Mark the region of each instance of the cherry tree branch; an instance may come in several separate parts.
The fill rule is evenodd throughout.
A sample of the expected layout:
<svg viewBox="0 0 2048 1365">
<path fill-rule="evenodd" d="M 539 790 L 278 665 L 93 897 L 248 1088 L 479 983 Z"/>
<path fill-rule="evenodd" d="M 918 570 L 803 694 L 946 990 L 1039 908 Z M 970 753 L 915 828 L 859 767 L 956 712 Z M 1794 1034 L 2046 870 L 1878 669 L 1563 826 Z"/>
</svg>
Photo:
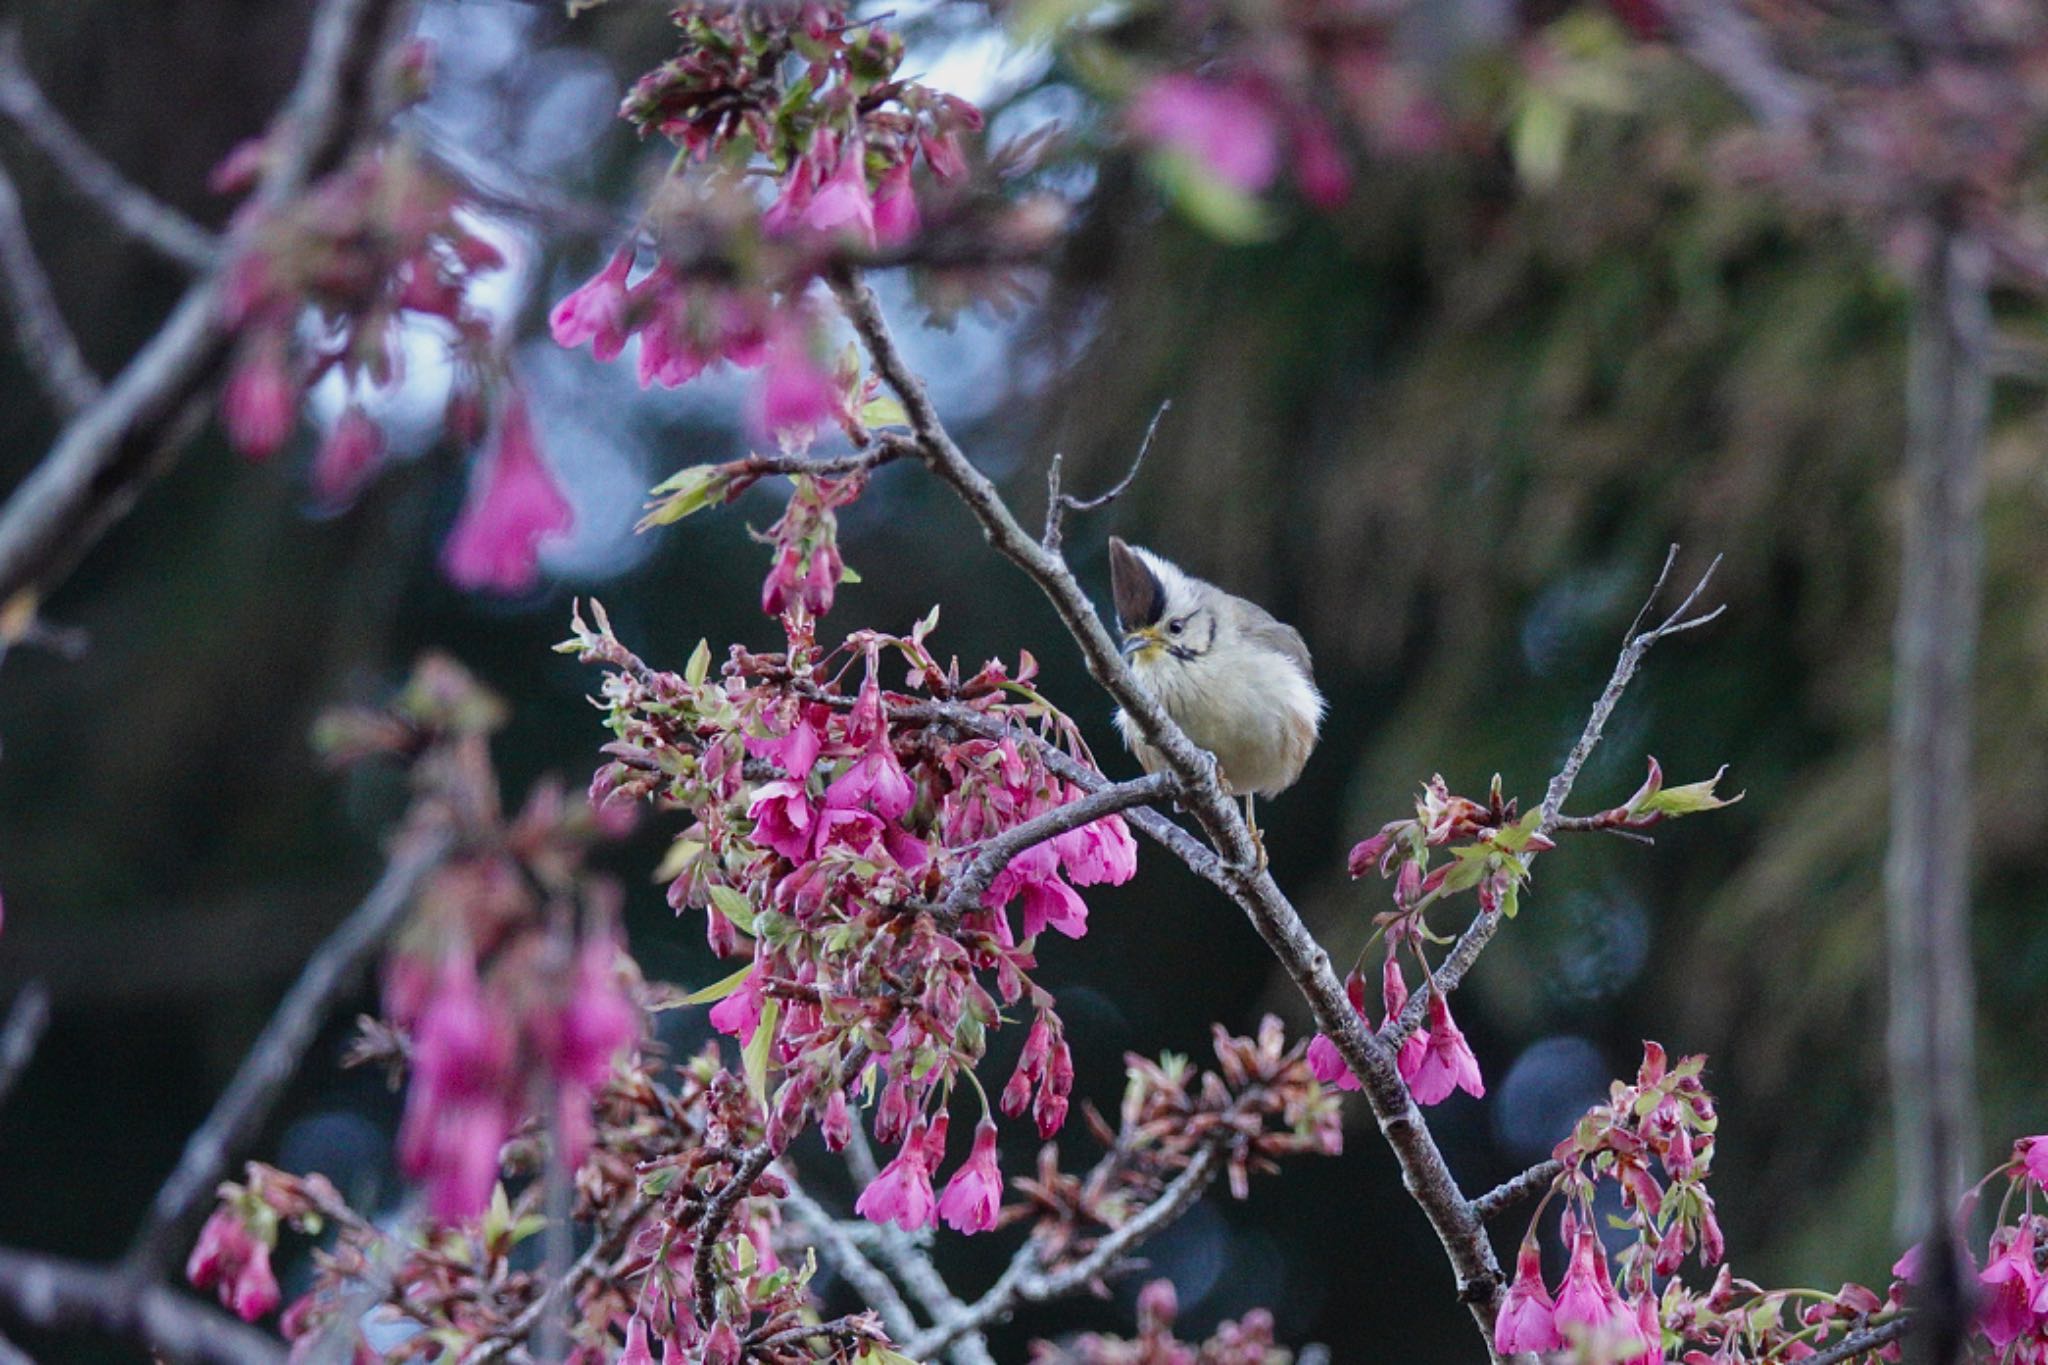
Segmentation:
<svg viewBox="0 0 2048 1365">
<path fill-rule="evenodd" d="M 791 1208 L 863 1301 L 880 1313 L 886 1327 L 897 1340 L 907 1339 L 919 1330 L 919 1322 L 889 1276 L 864 1253 L 849 1230 L 801 1187 L 785 1165 L 777 1172 L 788 1190 L 783 1203 Z"/>
<path fill-rule="evenodd" d="M 0 1314 L 22 1325 L 50 1332 L 91 1331 L 139 1343 L 163 1360 L 173 1362 L 208 1362 L 214 1365 L 282 1365 L 286 1353 L 276 1341 L 214 1307 L 159 1284 L 140 1283 L 121 1269 L 96 1267 L 59 1257 L 0 1248 Z"/>
<path fill-rule="evenodd" d="M 1853 1332 L 1832 1345 L 1804 1358 L 1800 1365 L 1839 1365 L 1875 1351 L 1906 1336 L 1912 1327 L 1912 1319 L 1902 1315 L 1878 1326 Z"/>
<path fill-rule="evenodd" d="M 1393 1063 L 1393 1056 L 1353 1011 L 1326 954 L 1261 861 L 1237 803 L 1222 790 L 1211 755 L 1193 745 L 1152 696 L 1139 687 L 1103 622 L 1061 555 L 1026 533 L 991 482 L 969 461 L 946 430 L 923 384 L 902 358 L 870 286 L 844 271 L 833 278 L 834 290 L 882 379 L 903 402 L 921 459 L 966 505 L 995 549 L 1022 569 L 1043 591 L 1080 648 L 1091 675 L 1125 710 L 1179 781 L 1179 798 L 1210 840 L 1216 854 L 1188 864 L 1224 889 L 1246 914 L 1308 1004 L 1318 1028 L 1331 1038 L 1355 1075 L 1402 1170 L 1404 1185 L 1428 1219 L 1454 1271 L 1457 1286 L 1489 1351 L 1504 1279 L 1490 1243 Z"/>
<path fill-rule="evenodd" d="M 108 385 L 102 398 L 71 420 L 43 460 L 0 506 L 0 604 L 31 588 L 44 599 L 107 528 L 124 516 L 148 483 L 168 469 L 200 420 L 214 381 L 228 360 L 233 338 L 223 323 L 220 303 L 226 277 L 218 253 L 208 252 L 209 270 L 189 289 L 154 336 Z M 255 201 L 254 219 L 287 202 L 343 158 L 361 127 L 374 122 L 373 75 L 387 36 L 407 9 L 404 0 L 324 0 L 317 13 L 300 77 L 274 128 L 274 157 Z"/>
<path fill-rule="evenodd" d="M 274 1108 L 335 1004 L 357 985 L 375 953 L 397 923 L 423 879 L 444 859 L 454 843 L 451 834 L 436 830 L 416 838 L 396 856 L 366 898 L 311 957 L 209 1115 L 188 1140 L 176 1166 L 164 1182 L 130 1248 L 125 1264 L 141 1277 L 153 1277 L 175 1259 L 190 1224 L 213 1197 L 215 1186 L 232 1155 L 254 1138 Z"/>
<path fill-rule="evenodd" d="M 1164 400 L 1156 411 L 1132 462 L 1122 477 L 1104 493 L 1088 498 L 1077 498 L 1061 491 L 1062 456 L 1056 451 L 1049 466 L 1046 518 L 1041 543 L 1047 551 L 1058 552 L 1062 545 L 1064 512 L 1094 510 L 1113 502 L 1125 492 L 1138 474 L 1153 444 L 1160 422 L 1171 407 L 1171 400 Z"/>
<path fill-rule="evenodd" d="M 1220 1152 L 1214 1143 L 1200 1147 L 1180 1174 L 1164 1188 L 1152 1203 L 1100 1239 L 1085 1257 L 1049 1272 L 1038 1272 L 1036 1243 L 1027 1241 L 989 1291 L 958 1314 L 945 1319 L 904 1345 L 905 1354 L 921 1359 L 941 1350 L 964 1334 L 1006 1319 L 1019 1305 L 1045 1302 L 1075 1293 L 1114 1272 L 1123 1257 L 1150 1236 L 1178 1219 L 1199 1199 L 1215 1175 Z"/>
<path fill-rule="evenodd" d="M 48 277 L 37 258 L 13 179 L 0 167 L 0 269 L 23 360 L 64 417 L 71 417 L 92 404 L 101 394 L 101 382 L 88 365 L 57 304 Z"/>
<path fill-rule="evenodd" d="M 462 1365 L 484 1365 L 504 1359 L 515 1347 L 533 1333 L 554 1306 L 575 1293 L 599 1273 L 600 1267 L 623 1251 L 634 1232 L 658 1202 L 656 1198 L 642 1194 L 610 1230 L 595 1238 L 563 1278 L 548 1283 L 541 1293 L 502 1329 L 475 1345 L 462 1359 Z"/>
<path fill-rule="evenodd" d="M 1604 729 L 1650 648 L 1666 637 L 1707 624 L 1721 615 L 1726 605 L 1695 615 L 1691 613 L 1722 561 L 1718 554 L 1675 610 L 1649 631 L 1638 630 L 1668 581 L 1680 548 L 1673 544 L 1653 588 L 1632 623 L 1607 685 L 1597 698 L 1578 737 L 1559 771 L 1549 780 L 1536 831 L 1551 832 L 1584 767 L 1604 735 Z M 1385 1045 L 1395 1049 L 1420 1026 L 1433 990 L 1448 999 L 1472 967 L 1504 920 L 1499 910 L 1478 913 L 1433 974 L 1412 995 L 1401 1015 L 1387 1021 L 1378 1035 Z"/>
<path fill-rule="evenodd" d="M 4 1104 L 28 1066 L 50 1020 L 50 999 L 48 990 L 39 982 L 32 981 L 21 989 L 0 1028 L 0 1106 Z"/>
<path fill-rule="evenodd" d="M 1474 1214 L 1483 1221 L 1490 1221 L 1526 1199 L 1549 1187 L 1563 1168 L 1563 1164 L 1553 1158 L 1539 1163 L 1518 1174 L 1471 1201 Z"/>
<path fill-rule="evenodd" d="M 217 259 L 220 244 L 215 235 L 134 183 L 92 146 L 56 109 L 30 74 L 22 57 L 18 30 L 11 24 L 0 28 L 0 112 L 63 173 L 68 181 L 102 208 L 121 229 L 169 259 L 199 271 L 209 269 Z"/>
</svg>

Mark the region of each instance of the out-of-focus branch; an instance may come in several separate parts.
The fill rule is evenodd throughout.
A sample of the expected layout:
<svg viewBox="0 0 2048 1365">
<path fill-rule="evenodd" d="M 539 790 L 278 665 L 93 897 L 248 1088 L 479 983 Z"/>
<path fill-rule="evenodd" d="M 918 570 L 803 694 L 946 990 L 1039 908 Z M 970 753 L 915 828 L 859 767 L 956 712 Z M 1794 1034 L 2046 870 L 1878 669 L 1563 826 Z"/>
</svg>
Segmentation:
<svg viewBox="0 0 2048 1365">
<path fill-rule="evenodd" d="M 499 1332 L 477 1344 L 462 1360 L 462 1365 L 483 1365 L 502 1360 L 531 1334 L 558 1303 L 570 1298 L 594 1277 L 607 1262 L 617 1256 L 657 1202 L 652 1196 L 641 1196 L 610 1230 L 595 1238 L 562 1279 L 548 1283 L 540 1294 Z"/>
<path fill-rule="evenodd" d="M 1670 0 L 1665 9 L 1677 43 L 1696 63 L 1722 80 L 1765 126 L 1784 131 L 1809 123 L 1820 101 L 1820 93 L 1810 80 L 1787 69 L 1772 50 L 1767 32 L 1733 0 Z"/>
<path fill-rule="evenodd" d="M 992 1288 L 968 1307 L 905 1344 L 904 1351 L 914 1358 L 922 1358 L 942 1349 L 962 1335 L 1006 1319 L 1021 1304 L 1045 1302 L 1072 1294 L 1110 1275 L 1124 1256 L 1147 1238 L 1177 1220 L 1199 1199 L 1215 1174 L 1219 1155 L 1214 1144 L 1198 1148 L 1185 1169 L 1143 1210 L 1100 1239 L 1085 1257 L 1047 1273 L 1036 1270 L 1036 1244 L 1027 1241 Z"/>
<path fill-rule="evenodd" d="M 126 232 L 166 257 L 197 270 L 207 270 L 218 258 L 219 242 L 215 235 L 132 182 L 69 124 L 41 90 L 22 60 L 18 30 L 12 25 L 0 26 L 0 116 L 4 116 L 62 172 L 66 179 L 97 204 Z"/>
<path fill-rule="evenodd" d="M 869 285 L 843 271 L 832 279 L 836 294 L 883 380 L 902 400 L 924 464 L 964 502 L 995 549 L 1022 569 L 1045 593 L 1082 652 L 1091 675 L 1134 718 L 1143 736 L 1179 780 L 1179 797 L 1215 848 L 1211 854 L 1187 836 L 1158 835 L 1177 851 L 1190 850 L 1189 866 L 1217 883 L 1240 906 L 1306 1000 L 1319 1029 L 1331 1038 L 1355 1075 L 1402 1169 L 1404 1184 L 1432 1225 L 1489 1352 L 1504 1279 L 1483 1227 L 1460 1190 L 1388 1051 L 1353 1011 L 1326 954 L 1265 867 L 1237 804 L 1220 787 L 1212 757 L 1192 744 L 1152 696 L 1140 688 L 1101 619 L 1062 556 L 1025 531 L 992 483 L 966 457 L 945 428 L 922 382 L 904 361 Z M 1149 832 L 1172 823 L 1161 818 L 1138 823 Z"/>
<path fill-rule="evenodd" d="M 23 359 L 65 418 L 73 416 L 99 398 L 102 383 L 87 364 L 55 300 L 47 275 L 36 256 L 14 183 L 4 168 L 0 168 L 0 270 Z"/>
<path fill-rule="evenodd" d="M 795 1214 L 864 1303 L 879 1312 L 886 1327 L 897 1341 L 907 1339 L 919 1330 L 919 1322 L 889 1276 L 869 1259 L 849 1232 L 830 1212 L 810 1196 L 784 1166 L 777 1171 L 788 1190 L 783 1202 Z"/>
<path fill-rule="evenodd" d="M 39 982 L 31 982 L 18 993 L 4 1023 L 0 1025 L 0 1105 L 4 1105 L 30 1062 L 50 1020 L 50 998 L 47 989 Z"/>
<path fill-rule="evenodd" d="M 1856 1359 L 1906 1337 L 1913 1327 L 1913 1319 L 1902 1316 L 1875 1327 L 1852 1332 L 1839 1341 L 1804 1358 L 1800 1365 L 1838 1365 Z"/>
<path fill-rule="evenodd" d="M 19 1324 L 48 1332 L 91 1331 L 141 1344 L 161 1360 L 172 1362 L 207 1362 L 213 1365 L 282 1365 L 286 1355 L 279 1343 L 213 1307 L 162 1285 L 139 1283 L 121 1270 L 91 1266 L 62 1258 L 0 1248 L 0 1314 Z"/>
<path fill-rule="evenodd" d="M 409 904 L 418 885 L 449 853 L 453 837 L 441 830 L 418 836 L 393 859 L 374 888 L 308 962 L 205 1121 L 188 1140 L 179 1161 L 161 1187 L 129 1251 L 127 1265 L 141 1277 L 153 1277 L 176 1256 L 189 1225 L 210 1200 L 215 1185 L 233 1154 L 255 1136 L 297 1071 L 305 1053 L 338 1000 L 357 985 L 371 959 Z"/>
<path fill-rule="evenodd" d="M 103 532 L 129 510 L 145 485 L 169 467 L 201 417 L 212 383 L 228 358 L 232 338 L 221 321 L 222 269 L 217 263 L 185 295 L 153 338 L 135 355 L 98 400 L 69 423 L 44 459 L 0 507 L 0 605 L 30 588 L 45 598 Z M 311 180 L 340 162 L 362 126 L 374 121 L 372 86 L 378 58 L 405 0 L 326 0 L 317 11 L 301 75 L 274 128 L 275 154 L 255 202 L 256 218 L 295 197 Z"/>
<path fill-rule="evenodd" d="M 1988 251 L 1970 232 L 1940 223 L 1913 281 L 1901 582 L 1894 631 L 1890 838 L 1885 868 L 1891 1008 L 1888 1042 L 1898 1180 L 1894 1223 L 1902 1244 L 1921 1243 L 1923 1269 L 1912 1299 L 1918 1325 L 1912 1349 L 1917 1359 L 1947 1363 L 1960 1358 L 1970 1325 L 1972 1278 L 1957 1242 L 1954 1211 L 1976 1151 L 1973 987 L 1970 954 L 1970 852 L 1973 830 L 1971 765 L 1974 667 L 1982 593 L 1983 455 L 1990 404 Z"/>
</svg>

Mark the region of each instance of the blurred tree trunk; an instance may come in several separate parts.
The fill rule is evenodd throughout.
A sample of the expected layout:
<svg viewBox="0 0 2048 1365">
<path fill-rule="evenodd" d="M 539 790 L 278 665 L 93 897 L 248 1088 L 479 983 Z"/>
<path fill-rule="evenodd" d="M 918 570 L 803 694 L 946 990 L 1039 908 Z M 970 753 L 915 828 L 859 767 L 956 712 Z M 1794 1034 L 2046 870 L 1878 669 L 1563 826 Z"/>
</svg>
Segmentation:
<svg viewBox="0 0 2048 1365">
<path fill-rule="evenodd" d="M 1970 955 L 1973 680 L 1982 591 L 1983 454 L 1990 401 L 1988 251 L 1969 231 L 1938 223 L 1913 283 L 1904 519 L 1892 713 L 1891 836 L 1886 868 L 1891 992 L 1889 1043 L 1897 1161 L 1896 1231 L 1906 1244 L 1922 1245 L 1912 1357 L 1946 1363 L 1960 1358 L 1969 1319 L 1971 1280 L 1955 1239 L 1954 1209 L 1976 1151 L 1974 1079 L 1974 999 Z"/>
</svg>

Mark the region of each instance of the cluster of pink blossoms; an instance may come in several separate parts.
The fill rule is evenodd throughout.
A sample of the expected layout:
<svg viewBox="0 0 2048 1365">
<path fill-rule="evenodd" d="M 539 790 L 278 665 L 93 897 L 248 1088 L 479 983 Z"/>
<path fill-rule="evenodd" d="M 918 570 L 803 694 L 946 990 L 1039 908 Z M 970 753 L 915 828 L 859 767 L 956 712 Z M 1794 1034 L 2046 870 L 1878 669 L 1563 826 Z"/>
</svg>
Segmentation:
<svg viewBox="0 0 2048 1365">
<path fill-rule="evenodd" d="M 274 1310 L 281 1300 L 280 1290 L 270 1260 L 276 1236 L 276 1219 L 264 1209 L 252 1206 L 240 1186 L 225 1186 L 223 1202 L 208 1219 L 184 1267 L 187 1280 L 198 1290 L 214 1289 L 222 1302 L 244 1320 L 254 1322 Z"/>
<path fill-rule="evenodd" d="M 925 626 L 903 638 L 861 631 L 834 651 L 812 643 L 813 618 L 799 605 L 785 615 L 789 653 L 758 656 L 736 648 L 720 680 L 709 679 L 707 650 L 681 675 L 650 670 L 615 640 L 600 614 L 594 627 L 577 620 L 576 650 L 615 669 L 604 686 L 615 736 L 592 790 L 600 803 L 650 797 L 691 817 L 667 864 L 672 905 L 703 908 L 713 950 L 749 960 L 711 1012 L 713 1025 L 739 1040 L 768 1110 L 768 1142 L 778 1151 L 819 1111 L 822 1136 L 836 1150 L 850 1137 L 852 1101 L 870 1095 L 876 1139 L 901 1150 L 859 1201 L 863 1214 L 914 1228 L 942 1219 L 965 1232 L 993 1227 L 1000 1189 L 992 1118 L 978 1126 L 972 1155 L 940 1195 L 933 1192 L 946 1137 L 945 1095 L 980 1059 L 1003 1006 L 1028 1005 L 1034 1020 L 1000 1107 L 1013 1117 L 1030 1111 L 1043 1137 L 1064 1124 L 1074 1071 L 1053 999 L 1030 979 L 1037 939 L 1046 929 L 1075 938 L 1087 932 L 1087 909 L 1076 887 L 1124 882 L 1135 872 L 1135 843 L 1120 817 L 1108 816 L 1046 839 L 1009 862 L 971 902 L 954 904 L 950 893 L 987 841 L 1078 796 L 1048 765 L 1048 750 L 1087 762 L 1072 722 L 1030 691 L 1031 665 L 1012 672 L 992 663 L 967 679 L 940 664 L 924 645 Z M 885 653 L 907 664 L 914 693 L 885 690 L 879 677 Z M 838 683 L 856 670 L 861 681 L 849 694 Z"/>
<path fill-rule="evenodd" d="M 1353 179 L 1333 127 L 1311 103 L 1285 97 L 1272 82 L 1255 74 L 1215 77 L 1173 73 L 1153 78 L 1136 95 L 1127 114 L 1134 134 L 1159 154 L 1182 158 L 1233 191 L 1256 196 L 1272 187 L 1287 157 L 1302 195 L 1317 208 L 1334 209 L 1347 199 Z"/>
<path fill-rule="evenodd" d="M 755 440 L 803 444 L 822 424 L 853 421 L 854 374 L 843 373 L 830 354 L 828 332 L 808 294 L 826 257 L 838 250 L 900 245 L 918 234 L 922 220 L 912 176 L 919 159 L 940 179 L 957 179 L 967 170 L 958 138 L 982 123 L 973 105 L 896 76 L 903 44 L 879 22 L 855 22 L 847 5 L 739 6 L 706 2 L 680 4 L 673 14 L 684 44 L 679 55 L 639 80 L 622 105 L 621 117 L 676 144 L 714 196 L 746 205 L 721 228 L 760 239 L 742 255 L 766 263 L 749 278 L 709 280 L 678 263 L 664 248 L 665 223 L 653 222 L 653 263 L 635 281 L 636 242 L 622 244 L 594 276 L 559 301 L 548 319 L 555 342 L 569 349 L 588 344 L 599 361 L 613 360 L 637 337 L 639 383 L 675 388 L 722 363 L 763 372 L 748 413 Z M 755 174 L 773 176 L 777 191 L 764 207 L 748 198 Z"/>
<path fill-rule="evenodd" d="M 525 400 L 498 353 L 492 321 L 469 301 L 473 284 L 505 264 L 500 250 L 466 224 L 461 187 L 401 142 L 363 151 L 290 204 L 264 212 L 254 200 L 240 212 L 222 306 L 226 322 L 238 335 L 236 357 L 221 396 L 221 418 L 232 445 L 253 459 L 269 458 L 287 444 L 309 388 L 329 375 L 339 375 L 349 398 L 315 452 L 309 478 L 319 504 L 345 506 L 378 473 L 386 457 L 385 435 L 362 401 L 403 381 L 403 337 L 426 324 L 445 337 L 456 373 L 444 420 L 456 440 L 472 445 L 490 435 L 472 464 L 468 498 L 443 552 L 443 567 L 453 581 L 466 588 L 515 593 L 534 584 L 539 545 L 571 528 L 572 512 L 538 450 Z M 258 183 L 269 150 L 259 139 L 236 150 L 215 174 L 216 186 L 242 193 Z M 415 44 L 398 75 L 423 89 L 425 48 Z"/>
<path fill-rule="evenodd" d="M 2021 1365 L 2044 1365 L 2048 1360 L 2048 1273 L 2042 1266 L 2043 1251 L 2048 1251 L 2048 1217 L 2033 1212 L 2034 1197 L 2048 1191 L 2048 1134 L 2019 1138 L 2009 1161 L 1986 1177 L 1984 1184 L 2002 1174 L 2008 1178 L 2008 1192 L 1987 1247 L 1987 1260 L 1978 1275 L 1980 1287 L 1977 1330 L 2000 1358 Z M 1917 1275 L 1917 1247 L 1894 1270 L 1909 1282 Z M 2016 1200 L 2021 1210 L 2007 1222 Z"/>
</svg>

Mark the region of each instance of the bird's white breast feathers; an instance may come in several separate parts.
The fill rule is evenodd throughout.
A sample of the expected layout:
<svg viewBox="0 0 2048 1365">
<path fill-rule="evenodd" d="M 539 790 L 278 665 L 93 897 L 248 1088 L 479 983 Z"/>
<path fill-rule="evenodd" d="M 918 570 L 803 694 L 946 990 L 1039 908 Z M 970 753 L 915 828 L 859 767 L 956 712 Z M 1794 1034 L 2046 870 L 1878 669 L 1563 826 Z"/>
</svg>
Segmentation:
<svg viewBox="0 0 2048 1365">
<path fill-rule="evenodd" d="M 1196 744 L 1216 755 L 1225 784 L 1233 793 L 1277 794 L 1297 779 L 1316 740 L 1325 703 L 1311 682 L 1293 663 L 1275 652 L 1239 642 L 1218 648 L 1196 660 L 1181 660 L 1166 654 L 1147 660 L 1133 660 L 1133 672 Z M 1144 742 L 1136 724 L 1121 709 L 1115 719 L 1121 736 L 1148 773 L 1160 767 L 1160 756 Z"/>
</svg>

